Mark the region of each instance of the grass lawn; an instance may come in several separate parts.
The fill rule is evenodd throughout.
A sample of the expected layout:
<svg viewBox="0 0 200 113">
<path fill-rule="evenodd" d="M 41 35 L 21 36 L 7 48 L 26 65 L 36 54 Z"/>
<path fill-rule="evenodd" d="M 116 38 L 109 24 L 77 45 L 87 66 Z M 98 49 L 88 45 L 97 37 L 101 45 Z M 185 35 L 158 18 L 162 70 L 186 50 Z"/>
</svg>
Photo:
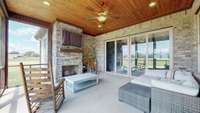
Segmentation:
<svg viewBox="0 0 200 113">
<path fill-rule="evenodd" d="M 14 65 L 19 65 L 20 62 L 23 62 L 23 64 L 39 64 L 40 62 L 40 58 L 38 57 L 19 57 L 11 59 L 10 60 L 9 58 L 8 63 L 10 67 L 8 67 L 8 85 L 9 87 L 13 87 L 18 86 L 22 84 L 22 80 L 19 66 L 15 67 L 11 67 Z"/>
</svg>

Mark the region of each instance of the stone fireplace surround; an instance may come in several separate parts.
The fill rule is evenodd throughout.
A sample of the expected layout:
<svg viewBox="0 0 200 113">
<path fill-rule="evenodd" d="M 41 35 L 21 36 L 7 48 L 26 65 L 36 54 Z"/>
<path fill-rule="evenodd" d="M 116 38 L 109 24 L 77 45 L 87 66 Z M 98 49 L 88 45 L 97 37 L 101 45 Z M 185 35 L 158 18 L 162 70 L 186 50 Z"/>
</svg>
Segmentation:
<svg viewBox="0 0 200 113">
<path fill-rule="evenodd" d="M 65 30 L 69 31 L 70 32 L 82 34 L 82 29 L 66 24 L 58 21 L 57 21 L 53 24 L 53 28 L 52 45 L 52 58 L 53 62 L 52 67 L 53 65 L 53 71 L 54 81 L 57 82 L 58 80 L 63 78 L 63 66 L 75 66 L 75 70 L 77 74 L 82 73 L 82 53 L 66 52 L 61 52 L 60 49 L 63 48 L 69 48 L 73 49 L 77 47 L 65 46 L 63 46 L 62 43 L 62 31 Z"/>
</svg>

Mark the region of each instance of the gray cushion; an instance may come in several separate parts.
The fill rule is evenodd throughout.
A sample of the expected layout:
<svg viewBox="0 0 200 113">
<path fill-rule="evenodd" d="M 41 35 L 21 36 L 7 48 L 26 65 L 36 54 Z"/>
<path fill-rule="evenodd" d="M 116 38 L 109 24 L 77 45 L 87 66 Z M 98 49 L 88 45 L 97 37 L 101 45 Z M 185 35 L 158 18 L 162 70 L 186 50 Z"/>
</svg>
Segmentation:
<svg viewBox="0 0 200 113">
<path fill-rule="evenodd" d="M 136 84 L 130 83 L 128 83 L 119 88 L 122 90 L 128 92 L 126 93 L 131 93 L 134 94 L 132 93 L 145 97 L 150 98 L 151 96 L 151 88 Z"/>
<path fill-rule="evenodd" d="M 128 83 L 119 88 L 119 100 L 135 107 L 136 108 L 137 108 L 145 112 L 150 113 L 151 107 L 150 105 L 151 101 L 150 102 L 151 98 L 151 88 L 136 84 L 130 83 Z"/>
</svg>

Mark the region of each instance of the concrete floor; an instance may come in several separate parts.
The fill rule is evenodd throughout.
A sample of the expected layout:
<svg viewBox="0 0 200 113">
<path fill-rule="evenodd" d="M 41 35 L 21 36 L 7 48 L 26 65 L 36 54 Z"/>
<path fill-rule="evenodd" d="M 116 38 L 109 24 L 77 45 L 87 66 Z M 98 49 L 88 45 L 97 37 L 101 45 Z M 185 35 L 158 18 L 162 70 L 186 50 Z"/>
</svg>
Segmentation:
<svg viewBox="0 0 200 113">
<path fill-rule="evenodd" d="M 0 99 L 0 113 L 28 113 L 28 110 L 26 105 L 26 101 L 23 89 L 22 87 L 19 87 L 15 88 L 10 88 L 5 91 L 3 95 Z"/>
<path fill-rule="evenodd" d="M 122 103 L 118 101 L 118 88 L 129 81 L 129 78 L 122 77 L 105 74 L 104 73 L 102 77 L 101 75 L 101 80 L 99 84 L 99 85 L 92 87 L 89 88 L 74 94 L 69 93 L 68 94 L 66 90 L 66 98 L 58 113 L 144 113 L 126 104 Z M 4 96 L 0 98 L 0 113 L 28 113 L 25 98 L 22 87 L 18 88 L 11 88 L 7 90 L 4 94 Z"/>
</svg>

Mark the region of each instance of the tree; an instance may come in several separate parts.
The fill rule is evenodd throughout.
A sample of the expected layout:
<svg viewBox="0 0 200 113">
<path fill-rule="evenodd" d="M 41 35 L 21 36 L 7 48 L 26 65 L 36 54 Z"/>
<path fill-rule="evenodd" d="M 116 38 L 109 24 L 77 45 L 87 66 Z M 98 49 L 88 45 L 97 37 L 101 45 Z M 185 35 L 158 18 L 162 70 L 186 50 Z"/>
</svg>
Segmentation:
<svg viewBox="0 0 200 113">
<path fill-rule="evenodd" d="M 21 54 L 17 51 L 12 51 L 10 52 L 8 53 L 10 54 Z"/>
</svg>

